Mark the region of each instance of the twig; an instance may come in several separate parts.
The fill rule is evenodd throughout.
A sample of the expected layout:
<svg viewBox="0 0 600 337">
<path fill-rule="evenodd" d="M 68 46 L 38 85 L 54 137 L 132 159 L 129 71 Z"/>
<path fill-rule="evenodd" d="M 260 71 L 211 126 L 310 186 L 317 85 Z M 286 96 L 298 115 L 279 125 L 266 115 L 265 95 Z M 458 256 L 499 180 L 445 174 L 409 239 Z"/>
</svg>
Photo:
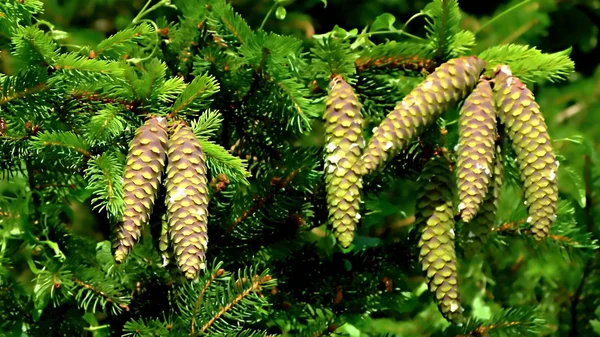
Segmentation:
<svg viewBox="0 0 600 337">
<path fill-rule="evenodd" d="M 376 58 L 370 57 L 363 57 L 356 60 L 355 65 L 359 72 L 367 70 L 371 68 L 396 68 L 404 70 L 417 71 L 425 70 L 431 73 L 435 70 L 437 63 L 434 59 L 422 58 L 418 56 L 408 57 L 389 55 L 391 56 L 381 56 Z"/>
<path fill-rule="evenodd" d="M 516 227 L 526 222 L 525 218 L 516 221 L 503 224 L 497 227 L 492 229 L 493 232 L 502 233 L 512 233 L 518 231 Z M 556 241 L 560 241 L 565 242 L 571 244 L 578 245 L 579 243 L 566 236 L 558 234 L 549 234 L 547 238 Z M 526 235 L 533 235 L 532 231 L 528 229 L 520 231 Z"/>
<path fill-rule="evenodd" d="M 0 105 L 6 104 L 7 103 L 12 100 L 24 97 L 31 94 L 37 93 L 41 91 L 47 87 L 47 84 L 43 83 L 38 83 L 37 85 L 31 88 L 25 88 L 23 91 L 14 93 L 13 95 L 7 95 L 3 97 L 0 97 Z"/>
<path fill-rule="evenodd" d="M 76 278 L 72 278 L 74 282 L 87 289 L 93 291 L 93 292 L 106 298 L 107 302 L 118 306 L 126 311 L 129 311 L 130 309 L 128 305 L 123 303 L 120 303 L 108 294 L 98 289 L 97 289 L 91 285 L 84 282 Z"/>
<path fill-rule="evenodd" d="M 238 225 L 258 210 L 274 197 L 277 193 L 279 191 L 289 185 L 294 178 L 299 172 L 299 168 L 293 171 L 285 178 L 276 183 L 274 187 L 269 194 L 259 199 L 251 208 L 247 210 L 240 216 L 227 228 L 226 233 L 231 233 L 235 228 Z"/>
<path fill-rule="evenodd" d="M 514 321 L 512 322 L 505 322 L 497 324 L 494 324 L 486 326 L 481 326 L 476 329 L 465 334 L 456 335 L 456 337 L 482 336 L 484 336 L 491 330 L 499 328 L 514 326 L 524 324 L 521 322 Z"/>
<path fill-rule="evenodd" d="M 218 311 L 215 316 L 214 316 L 201 328 L 201 332 L 206 332 L 210 327 L 228 311 L 234 306 L 247 296 L 252 292 L 259 289 L 262 283 L 267 282 L 271 280 L 271 275 L 267 275 L 261 278 L 255 277 L 254 281 L 250 287 L 240 294 L 232 301 Z"/>
<path fill-rule="evenodd" d="M 193 335 L 195 331 L 195 325 L 196 313 L 198 312 L 202 298 L 205 293 L 210 285 L 215 279 L 223 274 L 225 270 L 223 269 L 218 269 L 205 284 L 196 301 L 194 310 L 192 315 L 191 328 L 191 335 Z"/>
<path fill-rule="evenodd" d="M 102 97 L 96 93 L 85 91 L 73 91 L 71 94 L 72 97 L 78 99 L 85 99 L 89 101 L 96 102 L 108 103 L 119 104 L 123 106 L 126 110 L 136 113 L 140 103 L 131 101 L 127 101 L 120 99 Z"/>
<path fill-rule="evenodd" d="M 555 120 L 557 124 L 561 124 L 568 119 L 574 116 L 585 109 L 586 108 L 586 104 L 582 102 L 580 102 L 569 107 L 558 114 L 555 118 Z"/>
</svg>

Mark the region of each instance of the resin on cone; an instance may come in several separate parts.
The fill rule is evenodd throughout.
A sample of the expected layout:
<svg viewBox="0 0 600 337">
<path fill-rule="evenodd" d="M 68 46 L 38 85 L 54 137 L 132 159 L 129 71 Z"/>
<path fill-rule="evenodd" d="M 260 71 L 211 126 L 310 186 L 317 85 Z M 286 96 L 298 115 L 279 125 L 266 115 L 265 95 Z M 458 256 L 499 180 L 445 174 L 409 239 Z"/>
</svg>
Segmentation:
<svg viewBox="0 0 600 337">
<path fill-rule="evenodd" d="M 421 236 L 418 244 L 420 251 L 419 257 L 422 268 L 426 275 L 430 292 L 434 295 L 434 300 L 443 316 L 452 321 L 459 321 L 462 316 L 462 311 L 459 293 L 456 251 L 455 250 L 455 227 L 453 203 L 453 179 L 447 160 L 440 157 L 434 157 L 426 165 L 419 179 L 421 183 L 416 208 L 416 223 L 421 232 Z"/>
<path fill-rule="evenodd" d="M 170 138 L 168 144 L 168 160 L 166 186 L 167 192 L 166 200 L 169 225 L 169 236 L 174 248 L 175 259 L 179 268 L 188 279 L 195 279 L 201 269 L 205 269 L 205 254 L 208 242 L 207 228 L 208 218 L 208 198 L 206 158 L 200 143 L 189 126 L 178 125 Z"/>
<path fill-rule="evenodd" d="M 125 208 L 122 222 L 116 227 L 114 235 L 113 246 L 115 261 L 119 263 L 123 262 L 128 255 L 141 234 L 142 229 L 149 219 L 155 200 L 165 163 L 167 138 L 166 120 L 160 116 L 147 120 L 144 125 L 137 129 L 135 136 L 131 142 L 123 178 L 123 184 Z"/>
<path fill-rule="evenodd" d="M 558 198 L 558 163 L 554 154 L 549 134 L 542 114 L 531 91 L 517 78 L 512 75 L 507 65 L 497 67 L 496 72 L 494 90 L 496 94 L 496 99 L 499 118 L 506 127 L 506 131 L 517 157 L 521 180 L 524 186 L 524 194 L 528 209 L 528 217 L 527 222 L 532 225 L 532 232 L 537 239 L 542 239 L 548 236 L 550 229 L 556 218 L 556 214 Z"/>
<path fill-rule="evenodd" d="M 486 242 L 489 235 L 493 229 L 495 222 L 498 205 L 504 172 L 503 167 L 503 159 L 500 146 L 496 146 L 496 151 L 491 183 L 486 196 L 480 208 L 478 213 L 469 223 L 465 223 L 463 230 L 463 253 L 465 258 L 471 258 Z"/>
<path fill-rule="evenodd" d="M 405 97 L 387 116 L 374 131 L 365 151 L 361 158 L 362 167 L 361 172 L 363 176 L 368 174 L 377 169 L 389 159 L 403 150 L 411 139 L 421 133 L 426 127 L 430 125 L 443 113 L 467 95 L 475 85 L 484 69 L 486 62 L 476 57 L 470 56 L 453 59 L 440 66 Z"/>
<path fill-rule="evenodd" d="M 360 205 L 360 192 L 362 188 L 362 182 L 358 169 L 357 163 L 365 143 L 362 134 L 362 126 L 363 122 L 360 103 L 351 86 L 339 77 L 335 77 L 330 84 L 330 91 L 326 101 L 326 108 L 324 114 L 326 136 L 325 172 L 329 217 L 335 235 L 341 247 L 348 247 L 352 243 L 355 230 L 360 219 L 359 211 Z"/>
<path fill-rule="evenodd" d="M 469 222 L 478 213 L 480 206 L 486 195 L 491 177 L 495 151 L 494 150 L 496 131 L 496 113 L 493 92 L 489 81 L 482 79 L 465 101 L 459 115 L 459 133 L 456 171 L 459 201 L 458 210 L 464 222 Z"/>
</svg>

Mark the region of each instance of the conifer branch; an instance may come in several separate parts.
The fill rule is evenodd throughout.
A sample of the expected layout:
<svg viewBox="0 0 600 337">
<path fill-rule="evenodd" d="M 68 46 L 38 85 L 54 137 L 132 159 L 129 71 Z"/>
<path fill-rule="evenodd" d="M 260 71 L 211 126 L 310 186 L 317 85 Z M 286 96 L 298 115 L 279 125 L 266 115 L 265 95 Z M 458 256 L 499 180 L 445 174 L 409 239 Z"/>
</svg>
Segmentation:
<svg viewBox="0 0 600 337">
<path fill-rule="evenodd" d="M 64 142 L 48 140 L 42 140 L 41 144 L 44 146 L 54 146 L 67 148 L 79 153 L 83 155 L 87 161 L 90 157 L 91 158 L 92 153 L 87 150 L 81 147 L 76 146 L 72 144 L 69 144 Z"/>
<path fill-rule="evenodd" d="M 300 169 L 296 169 L 289 174 L 282 180 L 276 181 L 278 180 L 274 177 L 272 181 L 275 182 L 273 188 L 269 194 L 265 196 L 260 198 L 251 208 L 247 210 L 240 216 L 227 228 L 226 233 L 231 233 L 235 228 L 238 225 L 249 217 L 253 214 L 268 202 L 283 188 L 287 187 L 298 173 L 299 173 Z"/>
<path fill-rule="evenodd" d="M 531 230 L 527 229 L 523 230 L 519 230 L 518 226 L 525 223 L 527 219 L 521 219 L 516 221 L 505 223 L 499 226 L 492 229 L 493 232 L 511 234 L 517 232 L 527 235 L 532 236 L 534 235 Z M 579 245 L 580 243 L 566 236 L 558 234 L 549 234 L 547 238 L 558 242 L 562 242 L 567 243 L 573 245 Z"/>
<path fill-rule="evenodd" d="M 260 290 L 262 284 L 271 280 L 272 278 L 269 274 L 262 277 L 256 275 L 253 277 L 253 281 L 250 287 L 246 289 L 240 294 L 232 301 L 218 311 L 207 323 L 203 325 L 200 331 L 204 333 L 219 319 L 225 314 L 233 307 L 254 291 Z"/>
<path fill-rule="evenodd" d="M 406 70 L 419 72 L 424 70 L 430 73 L 434 71 L 438 64 L 434 59 L 422 57 L 416 55 L 412 57 L 396 56 L 383 56 L 378 58 L 366 57 L 361 57 L 355 61 L 356 69 L 360 72 L 368 70 L 372 68 L 382 68 Z"/>
<path fill-rule="evenodd" d="M 221 15 L 220 18 L 223 23 L 227 28 L 240 43 L 244 45 L 245 41 L 243 37 L 241 35 L 235 28 L 233 25 L 225 16 Z"/>
<path fill-rule="evenodd" d="M 449 5 L 448 4 L 449 0 L 441 0 L 442 4 L 441 28 L 439 31 L 440 36 L 438 42 L 438 47 L 436 51 L 436 59 L 441 60 L 444 55 L 444 51 L 446 39 L 447 29 L 446 29 L 448 18 Z"/>
<path fill-rule="evenodd" d="M 45 89 L 48 85 L 45 83 L 39 83 L 34 86 L 34 87 L 22 89 L 24 90 L 17 92 L 1 97 L 0 98 L 0 105 L 3 105 L 13 100 L 20 99 L 32 94 L 38 93 Z"/>
<path fill-rule="evenodd" d="M 138 108 L 141 104 L 138 102 L 133 101 L 129 101 L 121 99 L 102 97 L 100 94 L 87 91 L 81 91 L 73 90 L 71 93 L 71 97 L 78 99 L 83 99 L 94 102 L 99 102 L 109 104 L 118 104 L 122 106 L 127 110 L 136 113 Z"/>
<path fill-rule="evenodd" d="M 455 336 L 457 337 L 467 337 L 486 336 L 489 332 L 489 331 L 497 329 L 513 327 L 521 325 L 530 325 L 527 323 L 516 321 L 512 321 L 510 322 L 504 322 L 496 324 L 493 324 L 485 326 L 481 326 L 474 330 L 469 332 L 466 334 L 461 334 Z"/>
<path fill-rule="evenodd" d="M 108 294 L 83 281 L 79 279 L 74 277 L 73 281 L 84 288 L 89 290 L 105 298 L 107 302 L 117 306 L 126 311 L 130 311 L 129 305 L 125 304 L 127 303 L 122 303 Z"/>
<path fill-rule="evenodd" d="M 189 334 L 193 335 L 195 331 L 195 326 L 196 316 L 198 311 L 200 307 L 200 304 L 204 295 L 211 284 L 216 278 L 221 276 L 226 271 L 223 269 L 218 269 L 211 277 L 206 283 L 200 293 L 196 301 L 194 309 L 192 314 L 191 327 L 191 333 Z"/>
</svg>

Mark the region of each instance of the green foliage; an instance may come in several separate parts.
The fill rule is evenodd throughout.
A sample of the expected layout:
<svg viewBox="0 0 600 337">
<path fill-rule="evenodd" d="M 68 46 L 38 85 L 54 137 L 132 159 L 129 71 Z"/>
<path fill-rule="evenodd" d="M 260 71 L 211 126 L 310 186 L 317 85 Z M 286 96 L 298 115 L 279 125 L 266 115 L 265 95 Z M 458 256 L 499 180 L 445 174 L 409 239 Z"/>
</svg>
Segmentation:
<svg viewBox="0 0 600 337">
<path fill-rule="evenodd" d="M 513 74 L 518 77 L 526 84 L 547 81 L 553 82 L 564 79 L 574 71 L 574 63 L 569 57 L 570 50 L 550 54 L 546 54 L 533 47 L 518 45 L 504 45 L 490 48 L 482 52 L 479 56 L 490 64 L 489 72 L 493 71 L 493 65 L 504 64 L 509 65 Z"/>
<path fill-rule="evenodd" d="M 592 336 L 599 331 L 598 227 L 600 179 L 597 122 L 593 114 L 600 106 L 597 90 L 600 71 L 585 58 L 595 60 L 597 3 L 540 0 L 507 0 L 498 5 L 485 3 L 486 13 L 457 0 L 365 2 L 330 1 L 293 1 L 158 0 L 141 3 L 110 0 L 0 0 L 0 335 L 15 336 L 269 336 Z M 459 260 L 459 279 L 467 321 L 453 326 L 443 319 L 432 300 L 416 260 L 415 181 L 433 152 L 455 159 L 458 109 L 452 109 L 378 173 L 364 177 L 360 225 L 351 248 L 339 250 L 327 225 L 322 114 L 330 80 L 339 75 L 353 85 L 361 104 L 367 141 L 380 121 L 429 73 L 451 58 L 474 54 L 488 62 L 484 76 L 492 77 L 498 64 L 508 64 L 515 76 L 534 88 L 559 158 L 560 200 L 556 222 L 547 240 L 539 242 L 531 238 L 515 154 L 508 149 L 505 158 L 505 180 L 490 242 L 470 261 Z M 152 116 L 165 117 L 171 133 L 173 125 L 188 123 L 199 140 L 207 157 L 209 184 L 208 265 L 196 281 L 187 282 L 158 246 L 166 205 L 158 201 L 140 238 L 125 263 L 115 264 L 109 239 L 123 212 L 123 168 L 135 130 Z M 164 200 L 165 190 L 160 187 L 156 200 Z"/>
</svg>

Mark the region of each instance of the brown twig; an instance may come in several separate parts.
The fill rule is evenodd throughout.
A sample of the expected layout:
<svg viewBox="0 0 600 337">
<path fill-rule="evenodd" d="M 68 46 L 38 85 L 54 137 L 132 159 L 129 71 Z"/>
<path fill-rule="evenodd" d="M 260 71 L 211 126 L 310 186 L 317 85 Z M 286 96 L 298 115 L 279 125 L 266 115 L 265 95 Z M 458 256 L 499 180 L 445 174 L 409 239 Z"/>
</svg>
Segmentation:
<svg viewBox="0 0 600 337">
<path fill-rule="evenodd" d="M 502 233 L 510 233 L 518 231 L 517 225 L 518 226 L 526 222 L 525 218 L 516 221 L 503 224 L 499 226 L 492 229 L 493 232 Z M 566 236 L 558 234 L 549 234 L 548 239 L 565 242 L 571 244 L 578 245 L 579 243 Z M 533 235 L 532 231 L 528 229 L 520 231 L 526 235 Z"/>
<path fill-rule="evenodd" d="M 359 72 L 374 68 L 395 68 L 404 70 L 417 71 L 425 70 L 431 73 L 435 70 L 437 63 L 432 59 L 422 58 L 418 56 L 409 57 L 397 56 L 382 56 L 377 58 L 369 57 L 363 57 L 356 60 L 355 65 Z"/>
<path fill-rule="evenodd" d="M 496 324 L 485 326 L 481 326 L 474 330 L 465 334 L 456 335 L 456 337 L 482 336 L 484 336 L 491 330 L 499 328 L 514 326 L 523 324 L 522 322 L 518 322 L 514 321 L 512 322 L 507 322 Z"/>
<path fill-rule="evenodd" d="M 191 335 L 193 335 L 195 331 L 195 323 L 196 313 L 198 312 L 202 298 L 205 293 L 212 282 L 218 277 L 222 275 L 225 271 L 224 269 L 218 269 L 205 284 L 196 301 L 194 310 L 192 315 L 191 328 Z"/>
<path fill-rule="evenodd" d="M 97 289 L 91 285 L 80 280 L 76 278 L 73 278 L 73 281 L 83 287 L 94 292 L 95 293 L 102 296 L 106 298 L 107 302 L 118 306 L 126 311 L 129 311 L 130 309 L 128 305 L 123 303 L 120 303 L 108 294 L 98 289 Z"/>
<path fill-rule="evenodd" d="M 94 102 L 110 103 L 114 104 L 118 104 L 122 106 L 127 110 L 132 112 L 136 112 L 140 104 L 139 102 L 128 101 L 120 99 L 110 98 L 100 96 L 100 94 L 87 91 L 75 91 L 71 92 L 71 97 L 78 99 L 83 99 Z"/>
<path fill-rule="evenodd" d="M 269 274 L 261 278 L 257 277 L 253 277 L 253 282 L 249 288 L 245 290 L 240 294 L 232 301 L 225 306 L 220 309 L 207 323 L 202 326 L 201 332 L 205 332 L 219 319 L 234 306 L 251 293 L 259 289 L 263 283 L 270 281 L 272 278 Z"/>
<path fill-rule="evenodd" d="M 298 173 L 299 173 L 300 169 L 294 170 L 286 177 L 282 180 L 273 179 L 274 183 L 274 186 L 268 195 L 264 196 L 257 200 L 251 208 L 247 210 L 241 215 L 227 228 L 226 233 L 231 233 L 235 228 L 238 225 L 252 215 L 269 201 L 283 188 L 287 187 Z"/>
<path fill-rule="evenodd" d="M 41 91 L 47 87 L 47 84 L 43 83 L 38 83 L 37 85 L 31 88 L 26 88 L 22 91 L 14 93 L 13 95 L 9 95 L 2 97 L 0 97 L 0 105 L 6 104 L 7 103 L 12 100 L 21 98 L 31 94 L 37 93 Z"/>
</svg>

